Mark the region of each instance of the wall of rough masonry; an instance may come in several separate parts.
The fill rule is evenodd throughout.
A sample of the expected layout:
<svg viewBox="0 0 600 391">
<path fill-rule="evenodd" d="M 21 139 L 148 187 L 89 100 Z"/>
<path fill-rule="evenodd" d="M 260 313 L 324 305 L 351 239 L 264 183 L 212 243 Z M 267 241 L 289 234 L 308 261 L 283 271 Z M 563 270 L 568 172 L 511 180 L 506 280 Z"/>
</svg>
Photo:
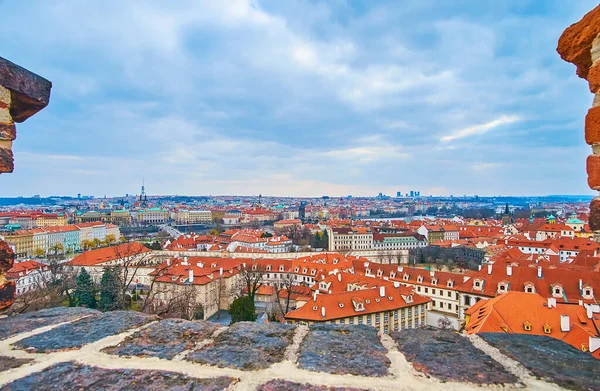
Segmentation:
<svg viewBox="0 0 600 391">
<path fill-rule="evenodd" d="M 13 142 L 17 137 L 15 122 L 22 122 L 48 105 L 50 96 L 51 82 L 7 60 L 0 57 L 0 174 L 14 172 L 14 158 L 12 150 Z M 8 245 L 0 240 L 0 309 L 6 308 L 14 302 L 15 290 L 14 282 L 6 281 L 5 273 L 12 267 L 14 260 L 14 255 Z"/>
<path fill-rule="evenodd" d="M 592 104 L 585 118 L 585 141 L 592 147 L 592 154 L 588 156 L 586 164 L 587 165 L 588 183 L 591 189 L 600 191 L 600 5 L 587 14 L 578 22 L 572 25 L 564 31 L 559 40 L 557 50 L 563 60 L 573 63 L 577 68 L 577 75 L 588 81 L 590 90 L 595 95 Z M 600 196 L 592 200 L 590 207 L 591 211 L 589 223 L 591 228 L 594 232 L 595 241 L 600 241 Z"/>
</svg>

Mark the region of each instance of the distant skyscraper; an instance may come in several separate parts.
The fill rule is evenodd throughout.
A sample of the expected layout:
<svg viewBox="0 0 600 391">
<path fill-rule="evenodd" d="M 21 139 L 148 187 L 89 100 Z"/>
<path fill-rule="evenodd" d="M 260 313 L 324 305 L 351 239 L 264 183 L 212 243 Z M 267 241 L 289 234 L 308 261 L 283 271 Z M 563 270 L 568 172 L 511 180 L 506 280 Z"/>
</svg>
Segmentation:
<svg viewBox="0 0 600 391">
<path fill-rule="evenodd" d="M 299 217 L 302 221 L 303 220 L 305 219 L 306 211 L 306 203 L 303 201 L 301 201 L 299 208 Z"/>
<path fill-rule="evenodd" d="M 402 197 L 402 193 L 401 192 L 397 192 L 397 197 Z"/>
<path fill-rule="evenodd" d="M 414 197 L 415 196 L 415 192 L 412 190 L 410 190 L 410 197 Z"/>
</svg>

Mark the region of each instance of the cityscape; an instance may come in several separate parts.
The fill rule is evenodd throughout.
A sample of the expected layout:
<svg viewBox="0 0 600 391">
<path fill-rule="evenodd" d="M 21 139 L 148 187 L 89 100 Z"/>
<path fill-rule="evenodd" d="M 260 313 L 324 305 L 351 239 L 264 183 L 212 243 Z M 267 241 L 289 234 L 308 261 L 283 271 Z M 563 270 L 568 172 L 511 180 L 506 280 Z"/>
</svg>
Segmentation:
<svg viewBox="0 0 600 391">
<path fill-rule="evenodd" d="M 127 77 L 134 87 L 101 87 L 100 78 L 73 89 L 67 56 L 61 72 L 28 66 L 31 57 L 0 60 L 0 390 L 303 390 L 307 391 L 473 389 L 600 390 L 600 196 L 600 4 L 546 7 L 540 2 L 469 6 L 466 10 L 440 5 L 445 20 L 432 23 L 470 44 L 476 56 L 485 56 L 489 45 L 502 63 L 523 48 L 511 50 L 461 19 L 479 15 L 486 20 L 496 12 L 526 34 L 540 33 L 538 17 L 549 23 L 547 40 L 559 45 L 551 60 L 568 67 L 570 80 L 556 88 L 568 91 L 587 81 L 595 99 L 587 114 L 570 108 L 573 99 L 548 117 L 580 115 L 586 138 L 566 152 L 554 145 L 568 138 L 534 115 L 490 113 L 497 118 L 471 125 L 462 122 L 466 114 L 447 107 L 445 84 L 460 88 L 459 74 L 432 67 L 412 76 L 417 89 L 429 89 L 432 79 L 440 91 L 425 98 L 452 125 L 416 140 L 415 128 L 432 126 L 431 117 L 418 122 L 402 100 L 411 70 L 370 65 L 359 78 L 363 53 L 355 35 L 385 24 L 387 7 L 293 2 L 294 7 L 242 0 L 220 5 L 138 5 L 118 7 L 112 3 L 96 12 L 124 10 L 114 22 L 115 33 L 137 31 L 116 26 L 124 20 L 154 34 L 146 38 L 123 38 L 132 44 Z M 147 61 L 158 47 L 172 57 L 171 69 L 157 57 L 155 67 L 181 71 L 178 61 L 199 70 L 187 86 L 184 78 L 163 91 L 174 100 L 161 108 L 175 111 L 171 117 L 150 116 L 140 124 L 148 138 L 112 134 L 167 101 L 164 97 L 129 106 L 142 88 L 151 97 L 164 80 L 148 78 L 140 88 L 137 72 L 155 71 Z M 262 91 L 247 94 L 237 74 L 239 68 L 212 51 L 224 41 L 236 49 L 238 39 L 252 47 L 254 38 L 267 45 L 261 61 L 239 52 Z M 342 79 L 340 102 L 329 103 L 322 86 L 303 74 L 316 96 L 297 86 L 296 74 L 287 69 L 279 45 L 292 47 L 292 58 L 308 72 L 337 87 Z M 85 131 L 94 129 L 98 113 L 107 117 L 107 134 L 96 133 L 96 146 L 86 135 L 62 141 L 52 127 L 70 129 L 75 115 Z M 180 58 L 198 42 L 178 39 L 185 29 L 195 29 L 205 48 L 214 80 L 208 80 L 198 62 Z M 279 98 L 278 90 L 255 67 L 272 74 L 273 81 L 288 74 L 290 104 L 275 115 L 261 106 Z M 540 143 L 533 164 L 520 144 L 499 154 L 493 147 L 504 148 L 519 137 L 522 123 Z M 370 121 L 372 112 L 387 115 L 395 107 L 406 113 L 406 122 L 377 118 L 379 128 L 356 135 L 351 122 Z M 73 20 L 83 37 L 68 38 L 75 45 L 107 36 L 106 27 Z M 201 78 L 214 98 L 212 105 L 183 99 L 174 90 L 190 91 Z M 411 44 L 390 52 L 386 40 L 368 53 L 384 52 L 401 63 L 406 56 L 422 56 Z M 287 121 L 308 124 L 320 117 L 327 129 L 301 134 Z M 553 62 L 545 76 L 514 77 L 526 84 L 559 77 Z M 435 6 L 423 4 L 393 15 L 399 18 L 434 11 Z M 43 10 L 61 20 L 68 8 L 40 5 L 31 18 Z M 413 44 L 439 46 L 436 40 L 418 30 Z M 505 105 L 500 94 L 492 99 L 499 109 L 515 110 L 523 98 Z M 585 171 L 576 164 L 581 144 L 586 148 Z M 282 126 L 272 137 L 251 127 Z M 538 103 L 557 93 L 549 90 L 529 98 Z M 456 31 L 481 34 L 481 46 Z M 198 111 L 198 123 L 185 122 L 190 108 Z M 220 132 L 217 123 L 235 118 L 248 126 L 230 122 Z M 10 5 L 11 15 L 21 16 L 23 9 Z M 344 131 L 329 127 L 337 116 Z M 321 34 L 347 38 L 324 42 Z M 20 135 L 40 131 L 39 140 Z M 300 38 L 309 24 L 311 40 Z M 73 16 L 88 9 L 73 5 Z M 532 29 L 524 29 L 522 20 L 532 20 Z M 313 103 L 333 112 L 316 112 Z M 254 121 L 248 119 L 248 109 L 256 110 Z M 463 57 L 466 71 L 474 59 Z M 473 112 L 485 107 L 471 101 Z M 112 93 L 113 104 L 100 102 Z M 20 53 L 12 42 L 8 54 Z M 98 106 L 88 106 L 95 93 Z M 51 23 L 55 31 L 71 31 Z M 282 65 L 270 64 L 279 55 Z"/>
</svg>

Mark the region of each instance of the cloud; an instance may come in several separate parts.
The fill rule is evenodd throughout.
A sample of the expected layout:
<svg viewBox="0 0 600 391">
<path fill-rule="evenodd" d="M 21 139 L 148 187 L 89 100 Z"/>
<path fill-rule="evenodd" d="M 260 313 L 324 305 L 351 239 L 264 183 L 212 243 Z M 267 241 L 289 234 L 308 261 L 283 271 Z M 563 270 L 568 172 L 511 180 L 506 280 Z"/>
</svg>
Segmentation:
<svg viewBox="0 0 600 391">
<path fill-rule="evenodd" d="M 441 137 L 441 142 L 449 142 L 455 140 L 469 137 L 483 134 L 493 129 L 502 125 L 514 123 L 521 120 L 521 118 L 517 116 L 511 115 L 503 115 L 503 116 L 488 122 L 481 124 L 467 127 L 454 132 L 448 135 Z"/>
</svg>

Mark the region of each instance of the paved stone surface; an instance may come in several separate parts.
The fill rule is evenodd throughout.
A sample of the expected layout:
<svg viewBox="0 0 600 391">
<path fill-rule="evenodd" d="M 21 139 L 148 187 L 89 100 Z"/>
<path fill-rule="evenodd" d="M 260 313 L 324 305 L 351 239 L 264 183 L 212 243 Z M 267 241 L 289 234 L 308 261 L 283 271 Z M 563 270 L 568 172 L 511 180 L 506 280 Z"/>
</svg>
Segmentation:
<svg viewBox="0 0 600 391">
<path fill-rule="evenodd" d="M 317 385 L 297 383 L 284 380 L 280 379 L 275 379 L 257 387 L 255 391 L 367 391 L 363 389 L 342 387 L 332 387 Z"/>
<path fill-rule="evenodd" d="M 22 340 L 16 343 L 15 347 L 33 352 L 47 352 L 76 349 L 82 346 L 99 340 L 105 337 L 123 332 L 131 328 L 138 327 L 158 318 L 137 312 L 123 311 L 115 311 L 105 313 L 100 315 L 96 315 L 63 325 L 41 334 L 36 335 Z"/>
<path fill-rule="evenodd" d="M 0 319 L 0 340 L 13 336 L 20 333 L 31 331 L 37 328 L 73 320 L 85 316 L 102 314 L 98 311 L 84 308 L 57 307 L 57 308 L 46 309 L 35 312 L 12 316 Z"/>
<path fill-rule="evenodd" d="M 32 361 L 31 359 L 20 359 L 4 356 L 0 356 L 0 372 L 19 367 L 23 365 Z"/>
<path fill-rule="evenodd" d="M 488 333 L 477 334 L 491 345 L 497 348 L 504 354 L 520 363 L 537 377 L 545 380 L 554 382 L 562 387 L 577 390 L 600 390 L 600 360 L 593 358 L 590 354 L 582 352 L 563 342 L 549 337 L 543 336 L 516 334 Z"/>
<path fill-rule="evenodd" d="M 0 389 L 1 391 L 58 390 L 168 390 L 220 391 L 225 389 L 238 380 L 228 377 L 221 377 L 206 379 L 199 379 L 172 372 L 149 370 L 122 369 L 114 370 L 78 364 L 71 362 L 56 364 L 46 370 L 20 379 L 6 385 Z"/>
<path fill-rule="evenodd" d="M 164 359 L 171 359 L 180 353 L 186 350 L 192 349 L 197 343 L 210 337 L 220 326 L 213 323 L 202 321 L 190 321 L 179 319 L 166 319 L 151 325 L 145 329 L 141 330 L 126 338 L 123 342 L 116 346 L 104 349 L 103 352 L 122 356 L 157 357 Z"/>
<path fill-rule="evenodd" d="M 224 367 L 246 370 L 263 369 L 283 360 L 286 347 L 291 343 L 295 327 L 291 325 L 276 323 L 259 324 L 252 322 L 238 322 L 217 336 L 212 344 L 207 345 L 189 354 L 186 359 L 194 362 Z"/>
<path fill-rule="evenodd" d="M 397 342 L 399 349 L 416 370 L 444 381 L 472 382 L 478 384 L 491 384 L 514 383 L 518 380 L 514 375 L 506 371 L 501 365 L 486 354 L 472 345 L 470 341 L 453 331 L 437 329 L 430 327 L 415 329 L 409 329 L 391 333 L 391 337 Z"/>
<path fill-rule="evenodd" d="M 313 324 L 301 346 L 298 363 L 299 367 L 307 370 L 340 374 L 348 374 L 366 376 L 386 376 L 390 361 L 386 355 L 387 351 L 381 344 L 375 328 L 367 325 L 357 325 Z"/>
</svg>

